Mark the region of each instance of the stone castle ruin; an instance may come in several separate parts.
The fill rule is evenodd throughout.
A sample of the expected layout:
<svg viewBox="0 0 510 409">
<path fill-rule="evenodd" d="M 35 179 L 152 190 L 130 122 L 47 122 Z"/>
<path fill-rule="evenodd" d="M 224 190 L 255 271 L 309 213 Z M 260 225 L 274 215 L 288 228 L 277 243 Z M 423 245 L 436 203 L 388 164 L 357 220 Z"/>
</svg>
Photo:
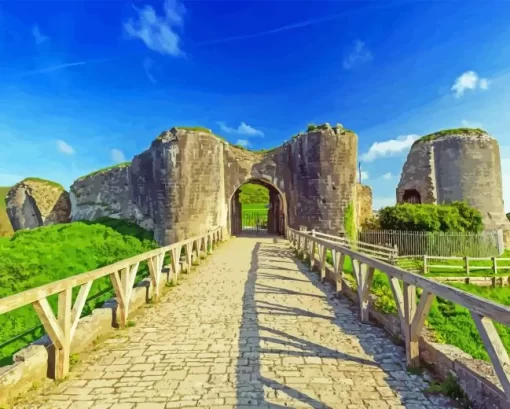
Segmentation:
<svg viewBox="0 0 510 409">
<path fill-rule="evenodd" d="M 282 235 L 286 225 L 297 228 L 302 226 L 336 234 L 344 231 L 344 212 L 349 205 L 357 206 L 357 135 L 341 126 L 332 127 L 326 124 L 313 130 L 296 136 L 282 146 L 266 152 L 253 152 L 230 144 L 206 130 L 172 129 L 163 133 L 153 141 L 149 149 L 135 157 L 131 163 L 91 174 L 74 182 L 71 188 L 72 220 L 91 220 L 106 216 L 131 220 L 148 229 L 154 230 L 155 239 L 164 245 L 201 233 L 214 226 L 225 226 L 228 234 L 239 234 L 241 223 L 241 206 L 239 202 L 239 188 L 246 182 L 261 184 L 269 189 L 271 205 L 268 211 L 268 232 Z"/>
<path fill-rule="evenodd" d="M 481 212 L 486 229 L 502 229 L 508 237 L 510 233 L 510 223 L 507 218 L 504 211 L 500 154 L 498 142 L 484 130 L 463 128 L 443 131 L 428 135 L 421 138 L 414 143 L 407 157 L 396 192 L 397 196 L 397 203 L 419 203 L 442 204 L 450 203 L 454 201 L 464 201 Z"/>
<path fill-rule="evenodd" d="M 204 128 L 174 128 L 159 135 L 147 150 L 134 157 L 132 162 L 101 170 L 80 178 L 73 183 L 68 197 L 59 190 L 52 200 L 61 202 L 58 213 L 50 213 L 45 203 L 43 212 L 36 210 L 43 199 L 39 191 L 49 191 L 47 186 L 26 186 L 25 180 L 14 186 L 6 199 L 9 217 L 15 229 L 30 228 L 52 223 L 113 217 L 132 221 L 154 232 L 155 239 L 163 245 L 202 233 L 215 226 L 224 226 L 226 234 L 237 235 L 241 230 L 241 205 L 239 201 L 240 187 L 246 183 L 256 183 L 269 188 L 270 206 L 268 210 L 268 232 L 282 235 L 285 227 L 314 229 L 331 234 L 346 233 L 345 214 L 349 207 L 355 212 L 354 223 L 358 226 L 372 215 L 372 193 L 370 187 L 357 183 L 357 135 L 339 125 L 332 127 L 326 124 L 297 135 L 280 147 L 265 152 L 256 152 L 232 145 Z M 397 203 L 446 203 L 462 199 L 482 211 L 486 229 L 501 229 L 510 232 L 510 225 L 503 210 L 501 167 L 497 141 L 482 130 L 462 129 L 439 132 L 422 138 L 411 147 L 397 190 Z M 40 213 L 43 217 L 32 216 Z"/>
</svg>

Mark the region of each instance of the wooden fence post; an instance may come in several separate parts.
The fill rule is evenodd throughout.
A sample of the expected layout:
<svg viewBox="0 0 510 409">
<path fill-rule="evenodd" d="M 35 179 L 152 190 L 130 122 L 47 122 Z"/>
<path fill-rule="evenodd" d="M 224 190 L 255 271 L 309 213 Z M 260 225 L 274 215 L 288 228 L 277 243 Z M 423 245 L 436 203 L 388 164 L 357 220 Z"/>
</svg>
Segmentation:
<svg viewBox="0 0 510 409">
<path fill-rule="evenodd" d="M 428 271 L 428 265 L 427 267 L 428 260 L 428 256 L 425 254 L 423 257 L 423 274 L 426 275 Z"/>
<path fill-rule="evenodd" d="M 465 256 L 464 261 L 465 265 L 466 275 L 469 275 L 470 271 L 469 270 L 469 257 L 467 256 Z"/>
<path fill-rule="evenodd" d="M 496 257 L 492 257 L 492 264 L 493 274 L 496 275 L 497 275 L 497 259 Z"/>
<path fill-rule="evenodd" d="M 352 263 L 357 283 L 358 289 L 358 294 L 360 313 L 360 321 L 365 323 L 369 323 L 369 297 L 370 293 L 369 291 L 372 283 L 374 272 L 374 267 L 370 267 L 363 263 L 360 263 L 358 260 L 352 259 Z"/>
<path fill-rule="evenodd" d="M 319 261 L 320 275 L 321 281 L 324 281 L 325 277 L 326 264 L 327 250 L 326 246 L 322 244 L 319 254 Z"/>
</svg>

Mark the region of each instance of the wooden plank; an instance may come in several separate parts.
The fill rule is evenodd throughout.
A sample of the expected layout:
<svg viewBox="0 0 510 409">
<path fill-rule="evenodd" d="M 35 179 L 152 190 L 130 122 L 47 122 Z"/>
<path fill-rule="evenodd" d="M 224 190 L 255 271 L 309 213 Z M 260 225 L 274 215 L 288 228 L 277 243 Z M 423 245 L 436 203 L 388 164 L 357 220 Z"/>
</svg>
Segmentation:
<svg viewBox="0 0 510 409">
<path fill-rule="evenodd" d="M 119 324 L 120 328 L 125 327 L 127 320 L 127 316 L 125 306 L 125 300 L 121 280 L 119 274 L 119 272 L 115 271 L 110 274 L 110 278 L 115 291 L 118 307 Z"/>
<path fill-rule="evenodd" d="M 360 264 L 359 273 L 361 285 L 358 287 L 358 291 L 360 303 L 360 321 L 368 323 L 369 321 L 369 300 L 370 290 L 372 283 L 375 269 L 365 264 Z"/>
<path fill-rule="evenodd" d="M 411 332 L 411 326 L 416 313 L 416 286 L 404 282 L 403 285 L 404 310 L 405 322 L 405 330 L 404 334 L 406 347 L 406 359 L 408 367 L 413 368 L 419 367 L 419 346 L 416 338 L 413 338 Z"/>
<path fill-rule="evenodd" d="M 171 262 L 172 276 L 172 280 L 173 284 L 177 284 L 178 277 L 179 273 L 179 262 L 177 250 L 176 248 L 175 248 L 171 250 Z"/>
<path fill-rule="evenodd" d="M 160 279 L 161 271 L 160 264 L 161 264 L 160 260 L 160 256 L 155 256 L 148 260 L 147 262 L 149 269 L 152 284 L 154 289 L 153 294 L 154 301 L 158 301 L 160 294 Z"/>
<path fill-rule="evenodd" d="M 345 256 L 341 253 L 337 251 L 333 251 L 332 255 L 335 280 L 335 289 L 337 293 L 342 291 L 344 275 L 344 271 L 343 266 L 344 266 Z"/>
<path fill-rule="evenodd" d="M 489 300 L 443 284 L 426 277 L 407 271 L 403 269 L 375 259 L 341 246 L 331 243 L 319 238 L 315 238 L 314 241 L 320 244 L 328 244 L 330 248 L 339 251 L 352 258 L 356 258 L 361 262 L 365 263 L 392 277 L 396 277 L 409 284 L 418 286 L 441 297 L 463 306 L 479 314 L 510 326 L 510 308 L 496 303 Z M 302 233 L 296 231 L 297 236 Z"/>
<path fill-rule="evenodd" d="M 72 305 L 72 289 L 67 289 L 60 293 L 59 292 L 58 301 L 58 311 L 57 320 L 63 336 L 61 348 L 55 348 L 55 379 L 60 380 L 64 379 L 67 375 L 69 371 L 70 357 L 70 340 Z"/>
<path fill-rule="evenodd" d="M 82 285 L 80 289 L 77 297 L 72 308 L 71 319 L 70 340 L 72 341 L 84 307 L 93 282 L 89 282 Z"/>
<path fill-rule="evenodd" d="M 398 278 L 394 277 L 389 277 L 390 287 L 392 291 L 396 305 L 398 315 L 400 320 L 402 334 L 405 338 L 405 331 L 406 321 L 404 309 L 404 302 L 402 290 Z"/>
<path fill-rule="evenodd" d="M 322 282 L 325 278 L 325 269 L 326 265 L 327 247 L 324 245 L 322 245 L 319 254 L 319 263 L 320 275 Z"/>
<path fill-rule="evenodd" d="M 431 307 L 432 304 L 436 296 L 427 291 L 423 291 L 421 295 L 420 299 L 411 327 L 411 338 L 418 340 Z"/>
<path fill-rule="evenodd" d="M 139 267 L 140 262 L 138 262 L 129 267 L 129 280 L 128 291 L 126 295 L 127 303 L 126 308 L 128 308 L 130 304 L 131 300 L 131 297 L 136 278 Z"/>
<path fill-rule="evenodd" d="M 33 306 L 46 332 L 47 333 L 56 349 L 61 349 L 63 346 L 64 335 L 52 310 L 46 298 L 33 302 Z"/>
<path fill-rule="evenodd" d="M 510 365 L 510 362 L 508 354 L 491 320 L 478 314 L 471 312 L 472 317 L 474 321 L 492 362 L 496 373 L 508 400 L 510 400 L 510 382 L 509 377 L 505 370 L 505 366 Z"/>
</svg>

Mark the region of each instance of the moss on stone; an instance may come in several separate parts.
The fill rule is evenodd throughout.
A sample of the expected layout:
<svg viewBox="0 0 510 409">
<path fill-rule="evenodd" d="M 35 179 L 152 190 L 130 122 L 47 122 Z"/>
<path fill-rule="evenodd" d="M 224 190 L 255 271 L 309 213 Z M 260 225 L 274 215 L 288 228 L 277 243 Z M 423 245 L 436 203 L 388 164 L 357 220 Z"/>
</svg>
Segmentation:
<svg viewBox="0 0 510 409">
<path fill-rule="evenodd" d="M 56 182 L 36 177 L 28 177 L 24 179 L 19 183 L 28 182 L 35 182 L 45 184 L 59 189 L 64 191 L 65 189 L 62 185 Z"/>
<path fill-rule="evenodd" d="M 129 162 L 124 162 L 114 165 L 97 170 L 85 175 L 78 178 L 77 180 L 81 180 L 85 178 L 97 175 L 108 171 L 117 168 L 121 168 L 129 166 L 132 163 L 128 161 Z"/>
<path fill-rule="evenodd" d="M 196 126 L 176 126 L 175 128 L 180 130 L 184 130 L 198 132 L 203 132 L 211 134 L 213 134 L 213 132 L 209 129 L 204 127 Z"/>
<path fill-rule="evenodd" d="M 430 134 L 424 136 L 415 141 L 414 144 L 433 141 L 438 139 L 444 137 L 452 135 L 464 136 L 481 135 L 489 135 L 485 130 L 478 128 L 457 128 L 455 129 L 447 129 L 443 130 Z"/>
</svg>

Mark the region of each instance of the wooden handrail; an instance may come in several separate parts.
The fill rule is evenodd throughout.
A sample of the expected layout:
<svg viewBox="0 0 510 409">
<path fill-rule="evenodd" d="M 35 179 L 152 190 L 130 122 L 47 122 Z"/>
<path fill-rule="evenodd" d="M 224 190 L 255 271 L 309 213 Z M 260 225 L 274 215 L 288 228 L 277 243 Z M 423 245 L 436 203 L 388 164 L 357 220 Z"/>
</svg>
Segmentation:
<svg viewBox="0 0 510 409">
<path fill-rule="evenodd" d="M 187 268 L 191 268 L 193 251 L 195 251 L 199 262 L 201 250 L 207 254 L 209 245 L 213 248 L 215 244 L 223 239 L 221 227 L 215 227 L 206 233 L 166 246 L 155 249 L 88 272 L 83 273 L 5 297 L 0 299 L 0 314 L 4 314 L 21 307 L 32 304 L 55 348 L 55 379 L 62 379 L 66 376 L 69 370 L 70 346 L 93 281 L 103 277 L 110 276 L 116 295 L 118 305 L 119 327 L 126 326 L 132 292 L 140 262 L 147 261 L 152 285 L 154 289 L 153 297 L 156 302 L 160 294 L 160 280 L 165 256 L 167 252 L 171 254 L 171 263 L 172 279 L 175 283 L 180 272 L 179 260 L 183 247 L 185 251 Z M 58 313 L 56 317 L 53 312 L 48 301 L 48 296 L 58 294 Z M 78 296 L 72 306 L 72 288 L 81 286 Z"/>
<path fill-rule="evenodd" d="M 310 256 L 312 263 L 312 268 L 315 263 L 314 250 L 310 251 L 310 247 L 319 249 L 319 267 L 321 278 L 325 278 L 326 256 L 327 249 L 331 251 L 333 256 L 333 267 L 337 290 L 341 291 L 343 280 L 343 263 L 345 256 L 349 256 L 352 262 L 353 270 L 357 285 L 357 292 L 360 309 L 359 313 L 361 321 L 368 322 L 368 310 L 369 292 L 376 269 L 387 275 L 397 308 L 406 347 L 406 356 L 408 367 L 419 367 L 419 351 L 418 340 L 435 296 L 439 296 L 456 303 L 468 309 L 471 314 L 493 364 L 496 373 L 508 400 L 510 400 L 510 380 L 504 366 L 510 365 L 510 360 L 507 352 L 491 320 L 510 326 L 510 308 L 493 302 L 489 300 L 440 283 L 355 251 L 328 240 L 321 239 L 308 233 L 288 228 L 286 236 L 293 246 L 306 257 Z M 416 297 L 416 287 L 420 287 L 423 291 L 418 304 Z M 402 281 L 402 287 L 398 281 Z"/>
<path fill-rule="evenodd" d="M 325 233 L 317 232 L 319 231 L 314 231 L 316 237 L 326 237 L 334 239 L 338 241 L 342 241 L 349 242 L 355 244 L 360 244 L 364 246 L 371 247 L 379 250 L 383 250 L 389 253 L 394 253 L 396 252 L 394 248 L 390 248 L 385 246 L 382 246 L 356 240 L 352 240 L 346 237 L 343 237 L 331 235 Z"/>
</svg>

